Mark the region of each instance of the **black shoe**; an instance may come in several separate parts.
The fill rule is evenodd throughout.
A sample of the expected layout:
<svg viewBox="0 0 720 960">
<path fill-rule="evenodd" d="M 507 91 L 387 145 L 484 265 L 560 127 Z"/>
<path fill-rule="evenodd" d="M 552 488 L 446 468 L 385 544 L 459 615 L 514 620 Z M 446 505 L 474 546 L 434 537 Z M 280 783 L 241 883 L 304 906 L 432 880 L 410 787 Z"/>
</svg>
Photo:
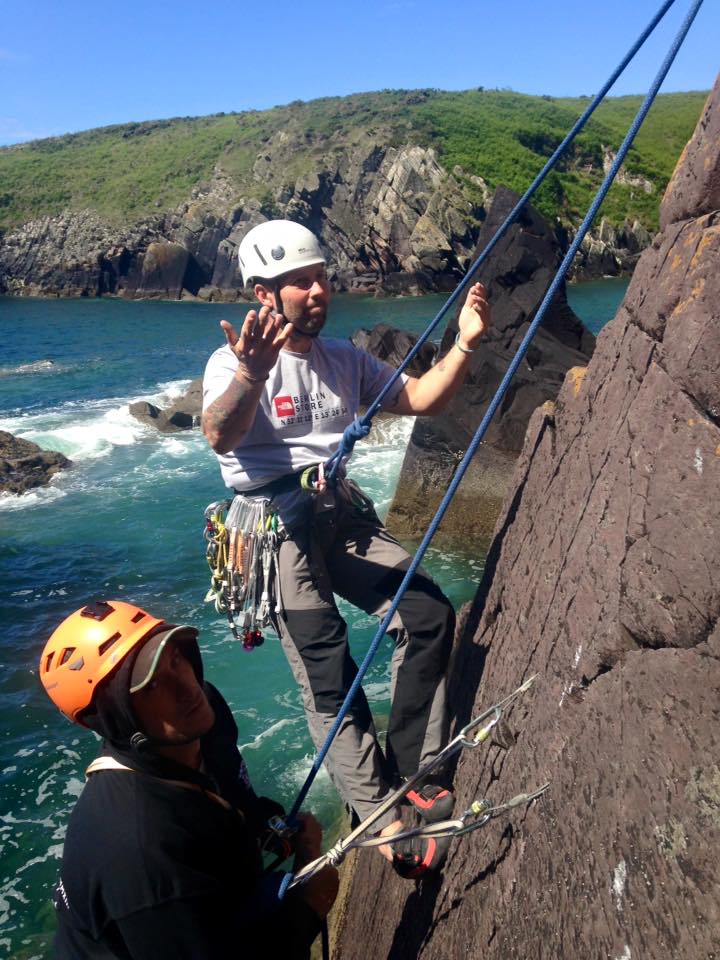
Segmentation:
<svg viewBox="0 0 720 960">
<path fill-rule="evenodd" d="M 434 784 L 426 784 L 420 788 L 408 791 L 406 795 L 407 799 L 422 819 L 429 822 L 434 822 L 451 818 L 454 806 L 454 796 L 449 790 Z"/>
<path fill-rule="evenodd" d="M 415 837 L 401 842 L 394 846 L 392 865 L 396 872 L 405 879 L 421 879 L 431 872 L 439 869 L 445 861 L 450 843 L 450 838 Z"/>
</svg>

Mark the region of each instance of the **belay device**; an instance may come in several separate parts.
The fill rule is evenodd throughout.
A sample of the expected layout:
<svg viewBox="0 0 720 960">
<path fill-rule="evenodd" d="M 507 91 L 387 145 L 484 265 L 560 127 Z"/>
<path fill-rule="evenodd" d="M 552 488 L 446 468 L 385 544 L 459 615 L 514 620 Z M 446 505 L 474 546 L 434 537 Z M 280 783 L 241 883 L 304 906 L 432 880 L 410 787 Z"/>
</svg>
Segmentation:
<svg viewBox="0 0 720 960">
<path fill-rule="evenodd" d="M 278 518 L 276 513 L 269 509 L 269 501 L 263 498 L 251 499 L 238 494 L 234 499 L 215 502 L 207 507 L 205 513 L 205 538 L 207 542 L 206 555 L 211 572 L 211 586 L 205 597 L 205 602 L 213 602 L 218 613 L 226 614 L 233 637 L 241 641 L 246 651 L 251 651 L 264 643 L 262 630 L 271 623 L 273 588 L 277 564 L 278 530 Z"/>
</svg>

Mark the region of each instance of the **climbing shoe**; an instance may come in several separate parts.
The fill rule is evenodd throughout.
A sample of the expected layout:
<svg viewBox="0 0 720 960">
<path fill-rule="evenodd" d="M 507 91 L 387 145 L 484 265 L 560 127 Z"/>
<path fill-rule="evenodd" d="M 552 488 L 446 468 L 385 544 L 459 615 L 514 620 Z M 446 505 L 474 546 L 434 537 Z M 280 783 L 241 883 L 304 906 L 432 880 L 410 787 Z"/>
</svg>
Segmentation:
<svg viewBox="0 0 720 960">
<path fill-rule="evenodd" d="M 406 798 L 422 819 L 429 822 L 434 822 L 451 818 L 454 805 L 454 796 L 450 791 L 435 784 L 428 783 L 416 790 L 407 791 Z"/>
<path fill-rule="evenodd" d="M 432 871 L 438 870 L 444 862 L 449 848 L 450 838 L 415 837 L 400 842 L 394 846 L 394 850 L 392 864 L 395 871 L 405 879 L 422 879 Z"/>
</svg>

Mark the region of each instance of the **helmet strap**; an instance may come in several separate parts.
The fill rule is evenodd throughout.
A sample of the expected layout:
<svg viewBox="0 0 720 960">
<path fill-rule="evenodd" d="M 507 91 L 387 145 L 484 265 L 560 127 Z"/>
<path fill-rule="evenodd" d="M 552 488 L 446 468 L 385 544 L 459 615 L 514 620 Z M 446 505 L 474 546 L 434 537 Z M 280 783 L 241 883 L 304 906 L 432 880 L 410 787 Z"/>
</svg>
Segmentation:
<svg viewBox="0 0 720 960">
<path fill-rule="evenodd" d="M 276 281 L 272 288 L 275 296 L 276 308 L 276 312 L 282 314 L 283 312 L 283 304 L 280 289 L 281 291 L 281 286 L 279 281 Z"/>
</svg>

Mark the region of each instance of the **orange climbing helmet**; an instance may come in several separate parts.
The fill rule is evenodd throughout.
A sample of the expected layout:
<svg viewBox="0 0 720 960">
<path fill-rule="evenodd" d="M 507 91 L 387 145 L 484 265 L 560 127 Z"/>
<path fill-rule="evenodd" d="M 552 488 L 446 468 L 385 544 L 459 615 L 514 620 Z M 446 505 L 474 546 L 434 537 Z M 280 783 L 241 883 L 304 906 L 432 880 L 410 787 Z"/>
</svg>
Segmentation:
<svg viewBox="0 0 720 960">
<path fill-rule="evenodd" d="M 47 641 L 40 660 L 40 678 L 50 698 L 71 721 L 84 725 L 80 715 L 91 705 L 97 686 L 121 664 L 128 654 L 165 623 L 135 605 L 122 601 L 94 601 L 77 611 L 62 622 Z"/>
</svg>

